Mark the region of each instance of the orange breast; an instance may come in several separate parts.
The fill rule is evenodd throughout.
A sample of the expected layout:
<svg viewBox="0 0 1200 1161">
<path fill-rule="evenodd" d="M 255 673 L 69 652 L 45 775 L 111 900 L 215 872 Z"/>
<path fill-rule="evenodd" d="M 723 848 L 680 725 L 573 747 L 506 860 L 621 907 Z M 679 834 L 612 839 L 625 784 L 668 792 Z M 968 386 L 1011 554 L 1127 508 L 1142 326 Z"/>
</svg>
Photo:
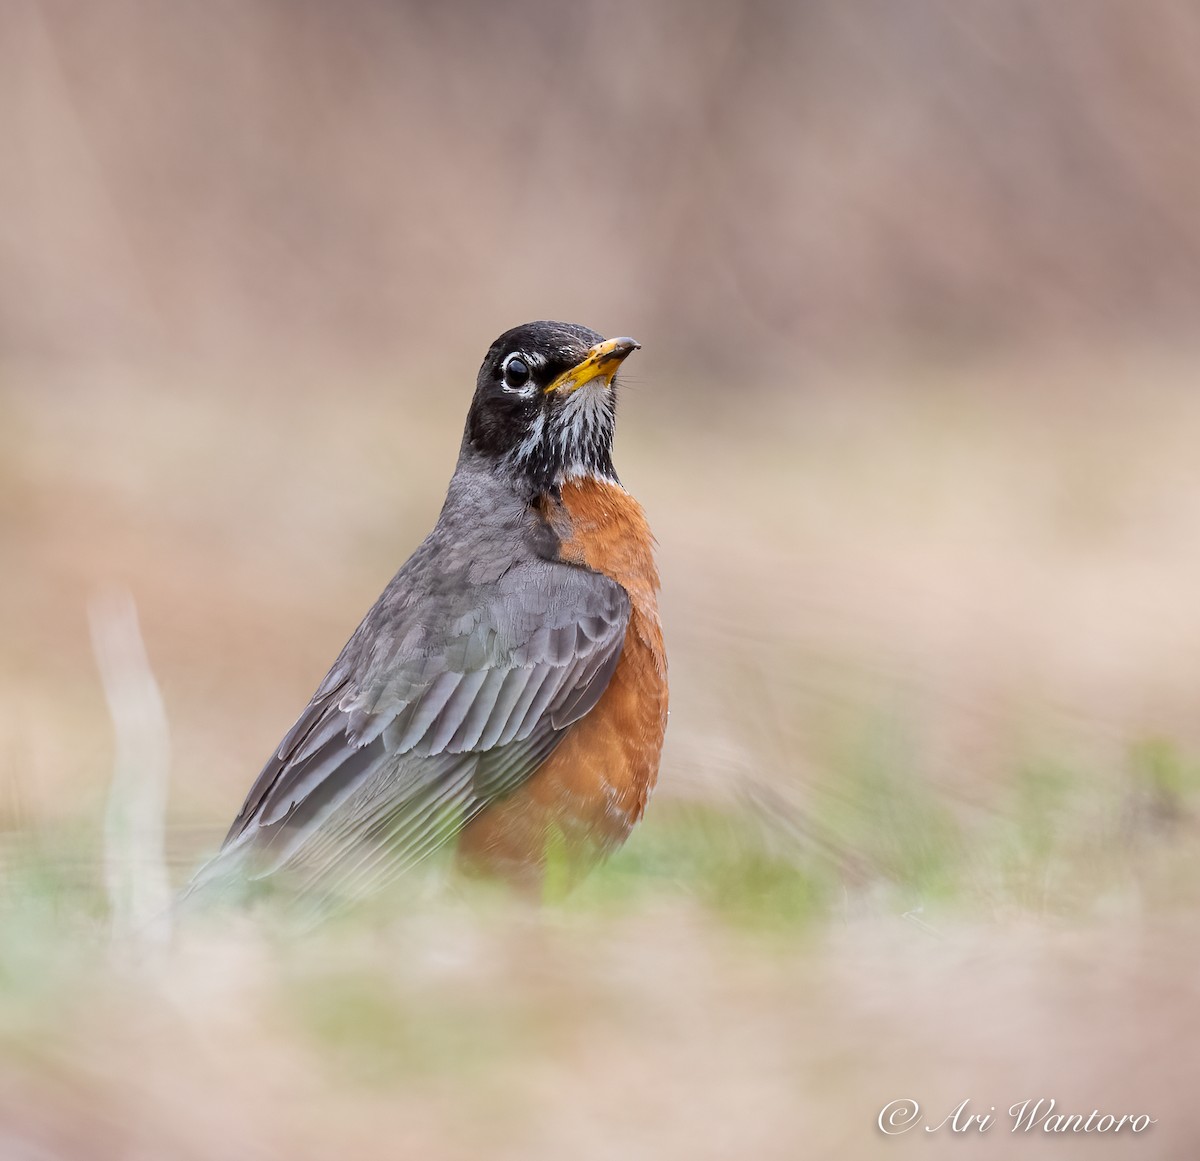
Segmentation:
<svg viewBox="0 0 1200 1161">
<path fill-rule="evenodd" d="M 619 486 L 590 479 L 563 485 L 561 503 L 546 501 L 543 514 L 561 539 L 560 558 L 592 568 L 620 583 L 630 596 L 631 614 L 621 656 L 606 691 L 592 711 L 575 724 L 547 762 L 517 791 L 483 811 L 461 832 L 458 855 L 468 866 L 532 884 L 540 883 L 548 842 L 558 835 L 574 862 L 584 864 L 621 844 L 641 817 L 656 780 L 667 717 L 666 661 L 657 603 L 659 581 L 653 558 L 653 539 L 640 505 Z"/>
</svg>

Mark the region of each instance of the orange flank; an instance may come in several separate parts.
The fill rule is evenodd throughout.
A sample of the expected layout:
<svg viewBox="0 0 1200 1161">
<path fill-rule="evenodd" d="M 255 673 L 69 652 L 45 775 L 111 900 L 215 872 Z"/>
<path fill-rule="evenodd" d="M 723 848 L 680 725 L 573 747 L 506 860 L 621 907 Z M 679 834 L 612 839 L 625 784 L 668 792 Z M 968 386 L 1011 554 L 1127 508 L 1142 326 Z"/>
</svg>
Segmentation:
<svg viewBox="0 0 1200 1161">
<path fill-rule="evenodd" d="M 573 861 L 582 867 L 621 844 L 642 815 L 656 780 L 667 717 L 668 697 L 666 663 L 657 599 L 659 580 L 653 557 L 653 539 L 640 505 L 618 485 L 588 478 L 563 485 L 560 500 L 543 499 L 542 515 L 560 538 L 560 559 L 601 572 L 621 585 L 629 595 L 632 610 L 619 661 L 605 692 L 591 712 L 574 724 L 550 758 L 515 792 L 481 812 L 461 833 L 458 856 L 467 867 L 533 885 L 540 883 L 550 836 L 560 834 Z"/>
</svg>

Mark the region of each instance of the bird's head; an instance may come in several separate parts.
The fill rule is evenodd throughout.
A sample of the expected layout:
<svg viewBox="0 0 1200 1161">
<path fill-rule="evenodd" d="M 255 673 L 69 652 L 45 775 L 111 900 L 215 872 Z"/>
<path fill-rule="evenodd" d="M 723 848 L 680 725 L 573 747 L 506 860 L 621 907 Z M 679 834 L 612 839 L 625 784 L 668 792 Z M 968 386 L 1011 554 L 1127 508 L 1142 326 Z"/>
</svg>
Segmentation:
<svg viewBox="0 0 1200 1161">
<path fill-rule="evenodd" d="M 612 452 L 616 400 L 615 377 L 622 361 L 640 345 L 630 338 L 603 339 L 598 333 L 578 324 L 541 321 L 522 325 L 504 333 L 491 346 L 478 373 L 476 390 L 466 422 L 465 442 L 474 452 L 527 480 L 535 491 L 545 491 L 569 479 L 590 476 L 616 481 Z"/>
</svg>

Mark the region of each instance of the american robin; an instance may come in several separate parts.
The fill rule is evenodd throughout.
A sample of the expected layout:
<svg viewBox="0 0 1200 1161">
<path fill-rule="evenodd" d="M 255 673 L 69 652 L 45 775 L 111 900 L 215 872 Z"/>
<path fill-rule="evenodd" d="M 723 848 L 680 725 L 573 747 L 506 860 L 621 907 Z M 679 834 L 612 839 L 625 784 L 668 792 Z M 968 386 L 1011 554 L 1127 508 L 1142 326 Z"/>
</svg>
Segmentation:
<svg viewBox="0 0 1200 1161">
<path fill-rule="evenodd" d="M 640 345 L 630 338 L 605 339 L 584 326 L 542 321 L 510 329 L 491 345 L 480 369 L 454 474 L 436 526 L 387 586 L 255 782 L 204 880 L 227 871 L 254 878 L 284 875 L 300 889 L 356 896 L 386 883 L 452 839 L 461 864 L 537 888 L 550 846 L 565 850 L 580 869 L 619 845 L 642 816 L 657 775 L 667 718 L 667 680 L 652 535 L 642 509 L 618 479 L 612 460 L 617 368 Z"/>
</svg>

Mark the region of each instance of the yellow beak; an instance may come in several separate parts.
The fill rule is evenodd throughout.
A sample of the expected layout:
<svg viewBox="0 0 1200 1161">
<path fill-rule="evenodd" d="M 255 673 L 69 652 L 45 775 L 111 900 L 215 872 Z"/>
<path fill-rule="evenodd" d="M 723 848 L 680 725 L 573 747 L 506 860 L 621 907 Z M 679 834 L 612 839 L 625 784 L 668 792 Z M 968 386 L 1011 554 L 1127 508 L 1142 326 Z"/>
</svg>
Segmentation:
<svg viewBox="0 0 1200 1161">
<path fill-rule="evenodd" d="M 635 350 L 640 348 L 640 344 L 627 336 L 604 341 L 591 347 L 582 361 L 559 376 L 545 389 L 547 393 L 560 391 L 570 393 L 596 379 L 601 379 L 606 387 L 610 386 L 618 368 L 625 358 Z"/>
</svg>

